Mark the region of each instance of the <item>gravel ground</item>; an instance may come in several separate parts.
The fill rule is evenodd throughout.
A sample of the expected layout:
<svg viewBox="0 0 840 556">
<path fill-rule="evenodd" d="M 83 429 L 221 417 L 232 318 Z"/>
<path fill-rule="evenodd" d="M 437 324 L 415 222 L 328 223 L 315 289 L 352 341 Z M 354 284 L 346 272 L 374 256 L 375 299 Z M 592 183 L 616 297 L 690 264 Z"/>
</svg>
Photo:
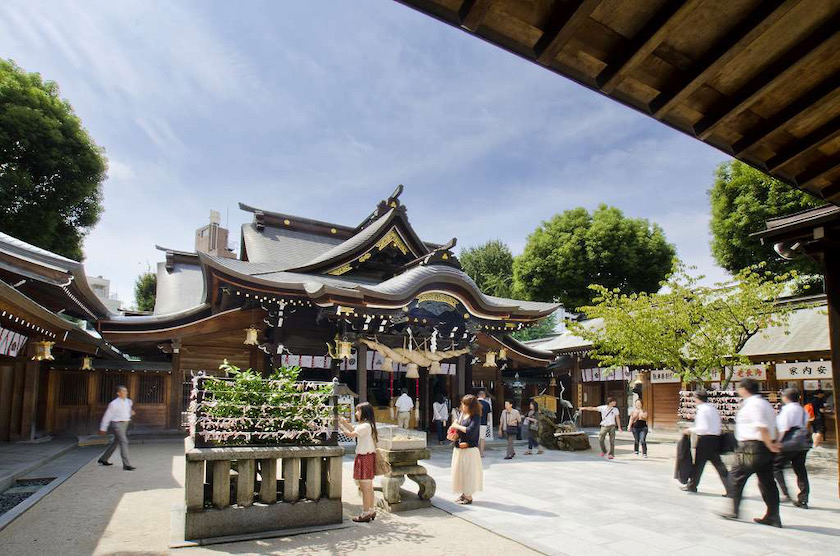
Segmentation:
<svg viewBox="0 0 840 556">
<path fill-rule="evenodd" d="M 27 492 L 23 493 L 16 493 L 8 494 L 6 493 L 0 494 L 0 516 L 11 510 L 16 506 L 31 496 L 35 492 Z"/>
</svg>

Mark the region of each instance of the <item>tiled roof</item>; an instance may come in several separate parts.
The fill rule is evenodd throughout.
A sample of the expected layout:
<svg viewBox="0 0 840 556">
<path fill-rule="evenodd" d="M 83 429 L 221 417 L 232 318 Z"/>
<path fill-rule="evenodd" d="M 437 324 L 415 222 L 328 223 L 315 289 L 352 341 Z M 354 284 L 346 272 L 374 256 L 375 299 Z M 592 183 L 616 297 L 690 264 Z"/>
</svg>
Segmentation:
<svg viewBox="0 0 840 556">
<path fill-rule="evenodd" d="M 395 209 L 391 209 L 357 234 L 328 250 L 304 264 L 299 266 L 312 266 L 321 263 L 340 258 L 355 251 L 363 246 L 383 230 L 387 226 Z"/>
<path fill-rule="evenodd" d="M 781 327 L 771 327 L 749 339 L 740 354 L 745 356 L 756 357 L 769 355 L 806 353 L 811 352 L 830 351 L 828 319 L 826 305 L 795 310 L 790 316 L 787 328 Z"/>
<path fill-rule="evenodd" d="M 175 263 L 172 270 L 167 270 L 165 262 L 159 262 L 157 266 L 157 290 L 154 311 L 154 315 L 161 315 L 178 313 L 201 304 L 204 299 L 204 279 L 202 270 L 196 258 L 196 264 L 192 265 L 179 262 Z"/>
<path fill-rule="evenodd" d="M 278 270 L 303 266 L 341 243 L 341 239 L 275 227 L 267 226 L 260 232 L 252 222 L 242 225 L 242 234 L 246 251 L 249 261 L 256 263 L 273 263 Z"/>
</svg>

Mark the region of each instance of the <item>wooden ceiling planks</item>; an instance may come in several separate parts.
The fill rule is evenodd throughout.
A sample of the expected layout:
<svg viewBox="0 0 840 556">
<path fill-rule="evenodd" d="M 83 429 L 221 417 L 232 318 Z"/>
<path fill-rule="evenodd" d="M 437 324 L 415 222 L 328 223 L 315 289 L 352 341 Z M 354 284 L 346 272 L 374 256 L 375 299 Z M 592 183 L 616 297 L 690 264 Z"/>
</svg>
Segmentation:
<svg viewBox="0 0 840 556">
<path fill-rule="evenodd" d="M 404 4 L 461 29 L 608 96 L 746 162 L 791 185 L 838 205 L 840 201 L 840 0 L 639 0 L 632 2 L 598 0 L 396 0 Z"/>
</svg>

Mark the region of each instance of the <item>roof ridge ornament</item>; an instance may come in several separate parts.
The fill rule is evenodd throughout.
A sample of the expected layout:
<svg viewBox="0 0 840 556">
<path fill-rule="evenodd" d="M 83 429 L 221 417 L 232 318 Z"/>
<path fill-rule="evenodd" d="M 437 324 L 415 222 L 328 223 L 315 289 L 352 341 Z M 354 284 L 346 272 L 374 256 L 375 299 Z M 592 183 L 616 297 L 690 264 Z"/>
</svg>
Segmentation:
<svg viewBox="0 0 840 556">
<path fill-rule="evenodd" d="M 462 271 L 461 265 L 457 257 L 452 251 L 457 244 L 457 238 L 453 237 L 449 241 L 433 250 L 429 253 L 415 259 L 400 268 L 400 272 L 407 270 L 416 266 L 443 265 L 452 267 Z"/>
<path fill-rule="evenodd" d="M 407 208 L 401 204 L 399 198 L 404 190 L 403 184 L 399 184 L 388 198 L 379 202 L 376 209 L 362 222 L 357 229 L 360 231 L 372 223 L 392 209 L 403 213 L 407 213 Z"/>
</svg>

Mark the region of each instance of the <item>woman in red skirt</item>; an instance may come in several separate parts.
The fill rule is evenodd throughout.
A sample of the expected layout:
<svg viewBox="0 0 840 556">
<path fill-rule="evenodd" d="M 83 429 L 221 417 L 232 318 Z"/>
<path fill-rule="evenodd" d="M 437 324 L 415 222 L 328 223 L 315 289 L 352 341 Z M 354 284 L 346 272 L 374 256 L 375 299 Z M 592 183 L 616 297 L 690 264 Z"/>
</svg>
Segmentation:
<svg viewBox="0 0 840 556">
<path fill-rule="evenodd" d="M 340 421 L 340 425 L 346 435 L 357 440 L 353 477 L 357 482 L 362 493 L 363 512 L 352 520 L 356 522 L 369 522 L 375 519 L 373 479 L 375 474 L 376 443 L 378 439 L 374 411 L 372 406 L 366 402 L 357 405 L 355 413 L 357 424 L 354 429 L 343 417 Z"/>
</svg>

